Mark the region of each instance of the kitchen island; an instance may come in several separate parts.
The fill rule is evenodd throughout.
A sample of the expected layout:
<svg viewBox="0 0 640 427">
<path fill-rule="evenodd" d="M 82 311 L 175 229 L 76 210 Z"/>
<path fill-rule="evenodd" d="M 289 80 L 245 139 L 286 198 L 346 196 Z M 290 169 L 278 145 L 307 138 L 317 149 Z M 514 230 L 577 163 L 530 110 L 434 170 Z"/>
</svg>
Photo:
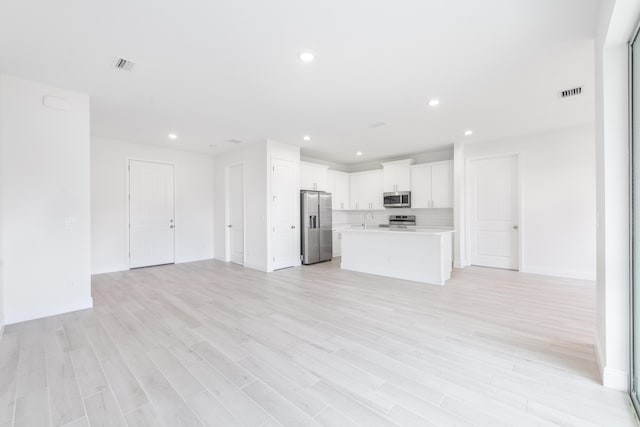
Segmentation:
<svg viewBox="0 0 640 427">
<path fill-rule="evenodd" d="M 402 279 L 435 285 L 444 285 L 451 275 L 452 265 L 452 229 L 441 229 L 413 228 L 401 229 L 370 227 L 369 228 L 360 227 L 342 229 L 342 253 L 341 268 L 343 269 Z"/>
</svg>

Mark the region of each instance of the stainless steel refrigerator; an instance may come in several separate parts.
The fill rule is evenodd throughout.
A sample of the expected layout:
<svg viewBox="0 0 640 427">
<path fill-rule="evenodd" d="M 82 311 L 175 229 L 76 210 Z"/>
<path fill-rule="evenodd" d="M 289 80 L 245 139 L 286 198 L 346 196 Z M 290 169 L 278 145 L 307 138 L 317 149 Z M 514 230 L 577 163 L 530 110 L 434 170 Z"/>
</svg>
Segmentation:
<svg viewBox="0 0 640 427">
<path fill-rule="evenodd" d="M 302 264 L 306 265 L 331 260 L 332 256 L 332 197 L 330 193 L 319 191 L 313 191 L 303 190 L 301 193 L 301 240 Z"/>
</svg>

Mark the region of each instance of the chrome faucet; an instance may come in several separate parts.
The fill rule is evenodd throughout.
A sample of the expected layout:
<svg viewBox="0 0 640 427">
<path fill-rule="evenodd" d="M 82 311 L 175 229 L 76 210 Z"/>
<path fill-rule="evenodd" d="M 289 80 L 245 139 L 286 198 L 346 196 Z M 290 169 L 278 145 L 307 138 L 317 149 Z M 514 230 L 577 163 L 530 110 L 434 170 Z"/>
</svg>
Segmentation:
<svg viewBox="0 0 640 427">
<path fill-rule="evenodd" d="M 367 218 L 369 215 L 370 214 L 372 220 L 375 219 L 373 210 L 372 212 L 370 209 L 369 211 L 365 212 L 363 222 L 363 227 L 366 231 L 367 227 Z"/>
</svg>

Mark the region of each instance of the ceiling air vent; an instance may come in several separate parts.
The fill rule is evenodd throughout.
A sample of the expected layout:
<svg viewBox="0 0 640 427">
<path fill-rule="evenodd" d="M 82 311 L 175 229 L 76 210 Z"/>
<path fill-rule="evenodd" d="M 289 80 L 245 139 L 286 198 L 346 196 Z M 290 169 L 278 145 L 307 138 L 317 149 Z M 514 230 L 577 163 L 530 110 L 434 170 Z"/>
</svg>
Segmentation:
<svg viewBox="0 0 640 427">
<path fill-rule="evenodd" d="M 560 93 L 560 98 L 566 98 L 579 95 L 582 93 L 583 87 L 581 86 L 579 87 L 563 90 Z"/>
<path fill-rule="evenodd" d="M 113 64 L 116 69 L 124 70 L 127 71 L 131 71 L 135 64 L 135 63 L 129 60 L 123 58 L 117 57 L 116 57 Z"/>
<path fill-rule="evenodd" d="M 232 144 L 238 144 L 242 143 L 242 141 L 237 139 L 229 139 L 226 141 Z"/>
</svg>

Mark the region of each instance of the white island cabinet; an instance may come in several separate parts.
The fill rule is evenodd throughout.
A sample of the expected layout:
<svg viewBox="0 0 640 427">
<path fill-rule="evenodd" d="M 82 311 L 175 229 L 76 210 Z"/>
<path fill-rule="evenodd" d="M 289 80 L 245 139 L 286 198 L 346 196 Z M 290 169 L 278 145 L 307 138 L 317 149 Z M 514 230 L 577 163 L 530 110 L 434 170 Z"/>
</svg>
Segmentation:
<svg viewBox="0 0 640 427">
<path fill-rule="evenodd" d="M 452 229 L 413 229 L 399 230 L 380 228 L 350 228 L 342 230 L 342 251 L 341 268 L 349 270 L 437 285 L 443 285 L 451 277 L 452 265 Z"/>
</svg>

